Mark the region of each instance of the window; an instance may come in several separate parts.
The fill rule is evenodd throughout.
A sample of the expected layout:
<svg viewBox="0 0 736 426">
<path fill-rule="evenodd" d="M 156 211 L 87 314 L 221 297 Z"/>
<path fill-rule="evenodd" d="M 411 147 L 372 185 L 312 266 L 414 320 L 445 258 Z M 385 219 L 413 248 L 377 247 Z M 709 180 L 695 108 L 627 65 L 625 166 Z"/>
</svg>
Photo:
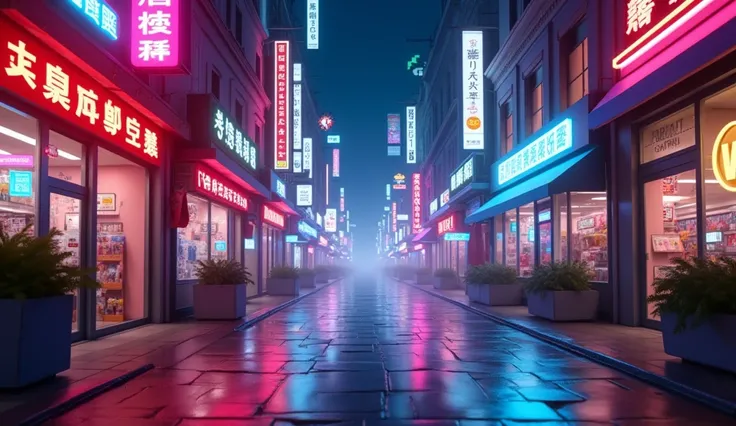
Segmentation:
<svg viewBox="0 0 736 426">
<path fill-rule="evenodd" d="M 509 0 L 509 20 L 510 18 L 509 26 L 509 30 L 512 30 L 518 20 L 518 15 L 519 15 L 518 11 L 517 0 Z"/>
<path fill-rule="evenodd" d="M 225 21 L 226 25 L 230 30 L 232 23 L 232 11 L 233 7 L 232 0 L 227 0 L 226 3 L 226 16 Z"/>
<path fill-rule="evenodd" d="M 211 252 L 210 257 L 213 259 L 223 260 L 228 258 L 228 209 L 213 203 L 212 202 L 211 206 L 210 241 Z"/>
<path fill-rule="evenodd" d="M 535 211 L 538 224 L 538 236 L 534 239 L 538 241 L 539 251 L 539 264 L 550 263 L 552 260 L 552 222 L 551 199 L 548 197 L 537 202 Z"/>
<path fill-rule="evenodd" d="M 517 243 L 518 228 L 517 213 L 516 209 L 505 212 L 504 224 L 505 246 L 505 264 L 510 267 L 514 268 L 518 272 L 518 263 L 517 254 L 518 250 Z"/>
<path fill-rule="evenodd" d="M 260 16 L 260 11 L 259 0 L 252 0 L 252 3 L 255 10 L 258 15 Z"/>
<path fill-rule="evenodd" d="M 263 147 L 261 143 L 262 137 L 261 133 L 261 129 L 262 129 L 260 124 L 256 124 L 255 129 L 255 144 L 263 151 Z"/>
<path fill-rule="evenodd" d="M 49 155 L 49 159 L 48 176 L 82 186 L 86 185 L 83 173 L 84 145 L 78 142 L 53 131 L 49 131 L 49 146 L 53 148 L 54 155 Z"/>
<path fill-rule="evenodd" d="M 531 276 L 535 263 L 535 242 L 536 238 L 534 224 L 534 203 L 530 203 L 520 207 L 518 212 L 519 232 L 519 275 L 524 277 Z"/>
<path fill-rule="evenodd" d="M 568 76 L 567 87 L 567 106 L 570 106 L 588 94 L 588 42 L 586 37 L 579 41 L 575 40 L 576 43 L 568 57 L 568 65 L 567 72 Z"/>
<path fill-rule="evenodd" d="M 235 16 L 235 35 L 236 41 L 241 47 L 243 44 L 243 15 L 239 7 L 237 6 Z"/>
<path fill-rule="evenodd" d="M 220 75 L 214 69 L 211 71 L 210 92 L 210 93 L 214 95 L 219 101 L 220 97 Z"/>
<path fill-rule="evenodd" d="M 531 135 L 540 130 L 543 124 L 543 94 L 542 69 L 540 68 L 526 78 L 527 100 L 527 123 L 528 135 Z"/>
<path fill-rule="evenodd" d="M 189 222 L 186 228 L 179 228 L 177 231 L 177 250 L 178 254 L 177 269 L 177 280 L 193 280 L 197 278 L 195 274 L 197 262 L 201 260 L 207 260 L 209 255 L 209 240 L 207 235 L 210 222 L 209 215 L 209 203 L 207 200 L 188 194 L 187 199 L 189 215 Z"/>
<path fill-rule="evenodd" d="M 262 69 L 261 59 L 261 55 L 257 54 L 256 53 L 255 72 L 259 81 L 262 79 L 262 72 L 261 67 Z"/>
<path fill-rule="evenodd" d="M 493 239 L 494 243 L 493 242 L 494 252 L 493 263 L 502 263 L 503 261 L 504 232 L 504 220 L 503 216 L 499 215 L 494 218 L 494 231 L 495 235 Z"/>
<path fill-rule="evenodd" d="M 235 118 L 240 128 L 243 128 L 243 106 L 240 102 L 240 101 L 236 100 L 235 103 Z"/>
<path fill-rule="evenodd" d="M 589 266 L 592 275 L 591 280 L 608 282 L 608 252 L 607 203 L 606 192 L 578 192 L 570 194 L 570 213 L 572 217 L 571 242 L 571 260 L 584 262 Z M 663 209 L 662 200 L 659 200 L 658 214 L 661 223 Z M 651 212 L 650 207 L 646 206 L 647 211 Z"/>
<path fill-rule="evenodd" d="M 513 131 L 514 131 L 511 101 L 509 100 L 503 104 L 501 108 L 502 116 L 502 124 L 501 122 L 502 131 L 501 140 L 503 141 L 501 147 L 501 156 L 513 150 L 514 144 Z"/>
<path fill-rule="evenodd" d="M 568 194 L 566 193 L 554 195 L 555 209 L 554 218 L 554 224 L 555 228 L 554 232 L 555 238 L 553 242 L 554 246 L 554 257 L 555 261 L 565 262 L 569 259 L 568 248 L 568 199 Z"/>
</svg>

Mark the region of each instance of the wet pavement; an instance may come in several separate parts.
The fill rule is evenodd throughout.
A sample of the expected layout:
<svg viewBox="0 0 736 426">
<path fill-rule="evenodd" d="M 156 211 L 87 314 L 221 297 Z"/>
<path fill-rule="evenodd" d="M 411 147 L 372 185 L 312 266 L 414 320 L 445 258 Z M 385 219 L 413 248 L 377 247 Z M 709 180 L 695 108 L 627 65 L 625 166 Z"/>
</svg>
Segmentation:
<svg viewBox="0 0 736 426">
<path fill-rule="evenodd" d="M 60 425 L 180 425 L 252 425 L 325 423 L 407 425 L 481 424 L 486 425 L 586 425 L 613 424 L 624 426 L 694 426 L 733 425 L 735 420 L 705 407 L 661 391 L 618 373 L 550 346 L 523 333 L 498 324 L 414 288 L 388 280 L 358 279 L 332 285 L 242 332 L 228 334 L 193 355 L 166 368 L 157 368 L 49 423 Z"/>
</svg>

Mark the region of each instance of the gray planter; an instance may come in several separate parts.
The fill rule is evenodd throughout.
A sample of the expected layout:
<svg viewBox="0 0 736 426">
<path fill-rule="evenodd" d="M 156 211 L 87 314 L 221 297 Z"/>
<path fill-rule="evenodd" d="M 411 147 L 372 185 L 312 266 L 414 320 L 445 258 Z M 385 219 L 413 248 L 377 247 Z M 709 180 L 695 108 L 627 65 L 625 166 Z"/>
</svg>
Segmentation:
<svg viewBox="0 0 736 426">
<path fill-rule="evenodd" d="M 597 310 L 599 297 L 599 293 L 594 290 L 589 290 L 580 292 L 568 291 L 554 291 L 534 293 L 527 294 L 528 312 L 531 314 L 554 321 L 589 321 L 595 318 Z"/>
<path fill-rule="evenodd" d="M 308 277 L 304 276 L 300 276 L 299 281 L 301 289 L 302 288 L 315 288 L 316 286 L 316 276 L 310 276 Z"/>
<path fill-rule="evenodd" d="M 458 282 L 458 277 L 433 277 L 433 287 L 436 289 L 456 289 L 460 288 Z"/>
<path fill-rule="evenodd" d="M 661 325 L 664 349 L 667 354 L 700 364 L 709 366 L 736 373 L 736 336 L 734 332 L 736 328 L 736 315 L 718 315 L 711 318 L 697 327 L 690 326 L 675 335 L 674 330 L 677 320 L 675 314 L 664 314 L 661 318 Z"/>
<path fill-rule="evenodd" d="M 500 284 L 496 285 L 490 284 L 479 284 L 467 283 L 467 294 L 471 302 L 475 302 L 491 306 L 517 306 L 522 304 L 523 294 L 523 290 L 521 284 L 508 284 L 504 285 Z"/>
<path fill-rule="evenodd" d="M 329 281 L 329 274 L 327 273 L 318 273 L 315 278 L 317 283 L 328 283 Z"/>
<path fill-rule="evenodd" d="M 399 280 L 404 281 L 414 281 L 416 278 L 416 274 L 412 272 L 403 272 L 399 273 Z"/>
<path fill-rule="evenodd" d="M 198 284 L 193 287 L 194 317 L 198 320 L 232 320 L 244 317 L 246 313 L 246 305 L 247 293 L 246 284 L 228 285 L 210 285 Z"/>
<path fill-rule="evenodd" d="M 416 276 L 416 284 L 421 285 L 432 285 L 433 283 L 433 277 L 431 273 L 423 273 L 425 274 L 418 273 Z"/>
<path fill-rule="evenodd" d="M 269 295 L 290 296 L 298 296 L 300 287 L 300 279 L 272 278 L 267 278 L 267 292 Z"/>
<path fill-rule="evenodd" d="M 23 300 L 0 299 L 0 342 L 0 388 L 6 389 L 24 387 L 54 376 L 70 368 L 71 358 L 71 328 L 74 297 L 69 295 L 55 297 Z"/>
</svg>

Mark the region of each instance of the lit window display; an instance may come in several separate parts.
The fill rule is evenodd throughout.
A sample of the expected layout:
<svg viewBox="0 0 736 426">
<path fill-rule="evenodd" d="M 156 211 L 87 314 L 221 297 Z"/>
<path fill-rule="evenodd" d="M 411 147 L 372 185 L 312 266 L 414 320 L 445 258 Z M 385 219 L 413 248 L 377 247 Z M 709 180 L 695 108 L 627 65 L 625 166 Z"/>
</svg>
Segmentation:
<svg viewBox="0 0 736 426">
<path fill-rule="evenodd" d="M 207 260 L 209 256 L 208 231 L 210 222 L 209 213 L 209 202 L 205 199 L 188 194 L 187 199 L 189 215 L 189 222 L 186 228 L 179 228 L 177 233 L 178 237 L 177 252 L 178 250 L 177 263 L 177 279 L 181 281 L 188 280 L 196 280 L 196 266 L 198 261 Z"/>
<path fill-rule="evenodd" d="M 607 209 L 607 198 L 605 192 L 578 192 L 570 194 L 570 210 L 572 219 L 571 238 L 571 260 L 584 262 L 588 265 L 593 275 L 591 279 L 595 281 L 608 282 L 608 244 Z"/>
<path fill-rule="evenodd" d="M 552 227 L 551 202 L 550 198 L 546 198 L 537 203 L 536 214 L 538 223 L 539 233 L 538 239 L 539 243 L 539 262 L 540 264 L 552 262 Z"/>
<path fill-rule="evenodd" d="M 211 228 L 210 237 L 211 259 L 224 260 L 228 258 L 228 209 L 213 203 L 211 205 Z"/>
<path fill-rule="evenodd" d="M 510 267 L 516 269 L 518 274 L 518 259 L 517 255 L 518 251 L 517 242 L 518 229 L 517 210 L 513 209 L 505 213 L 504 225 L 505 257 L 505 264 Z"/>
<path fill-rule="evenodd" d="M 555 259 L 559 261 L 566 261 L 569 259 L 568 248 L 568 241 L 569 237 L 568 232 L 568 194 L 566 193 L 554 195 L 555 207 L 555 217 L 560 219 L 556 219 L 552 222 L 555 229 L 554 233 L 556 237 L 553 241 L 554 247 Z"/>
<path fill-rule="evenodd" d="M 83 171 L 84 145 L 72 139 L 53 131 L 49 132 L 48 176 L 67 182 L 82 186 L 86 185 Z M 100 161 L 105 161 L 108 157 L 100 152 Z"/>
<path fill-rule="evenodd" d="M 503 232 L 504 222 L 504 217 L 500 215 L 493 218 L 495 234 L 493 238 L 494 243 L 494 256 L 493 261 L 496 263 L 502 263 L 503 259 L 504 234 Z"/>
<path fill-rule="evenodd" d="M 35 167 L 36 153 L 35 145 L 38 138 L 38 124 L 37 120 L 0 104 L 0 226 L 12 236 L 35 222 L 36 182 L 39 177 Z M 36 230 L 32 227 L 28 230 L 32 233 Z"/>
<path fill-rule="evenodd" d="M 519 208 L 519 276 L 525 277 L 530 276 L 535 265 L 535 242 L 536 238 L 534 224 L 534 203 L 530 203 Z"/>
</svg>

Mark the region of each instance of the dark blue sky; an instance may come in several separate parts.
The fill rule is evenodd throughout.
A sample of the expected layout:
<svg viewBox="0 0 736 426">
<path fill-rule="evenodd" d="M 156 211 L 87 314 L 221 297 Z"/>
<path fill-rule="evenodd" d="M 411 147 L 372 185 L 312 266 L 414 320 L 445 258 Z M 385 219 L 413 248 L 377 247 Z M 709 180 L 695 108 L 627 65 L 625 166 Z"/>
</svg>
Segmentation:
<svg viewBox="0 0 736 426">
<path fill-rule="evenodd" d="M 413 54 L 421 54 L 425 59 L 430 46 L 428 42 L 411 42 L 406 39 L 432 39 L 441 13 L 440 0 L 320 0 L 320 50 L 305 50 L 304 71 L 320 108 L 334 116 L 335 124 L 330 133 L 341 135 L 341 171 L 340 186 L 345 187 L 347 208 L 351 211 L 351 221 L 359 225 L 355 230 L 356 256 L 374 250 L 375 226 L 381 215 L 385 204 L 385 185 L 397 171 L 407 173 L 403 122 L 405 107 L 416 99 L 419 91 L 420 79 L 406 70 L 406 64 Z M 400 113 L 402 117 L 402 157 L 387 157 L 386 118 L 387 113 Z M 306 0 L 299 0 L 294 4 L 298 11 L 306 11 Z"/>
</svg>

